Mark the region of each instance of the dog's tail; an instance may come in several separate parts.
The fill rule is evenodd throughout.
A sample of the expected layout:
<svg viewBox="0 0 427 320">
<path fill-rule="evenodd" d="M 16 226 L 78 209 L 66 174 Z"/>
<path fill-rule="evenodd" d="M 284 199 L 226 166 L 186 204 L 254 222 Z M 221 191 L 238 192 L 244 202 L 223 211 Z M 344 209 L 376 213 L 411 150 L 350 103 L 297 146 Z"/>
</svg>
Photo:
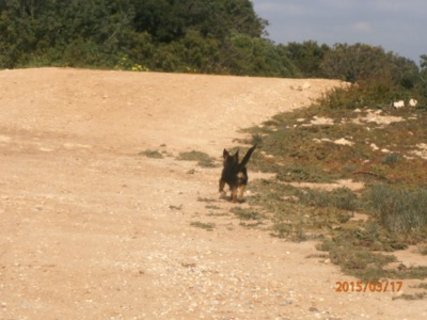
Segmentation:
<svg viewBox="0 0 427 320">
<path fill-rule="evenodd" d="M 249 149 L 239 165 L 239 168 L 244 168 L 249 161 L 250 158 L 257 145 L 255 144 L 254 146 Z"/>
</svg>

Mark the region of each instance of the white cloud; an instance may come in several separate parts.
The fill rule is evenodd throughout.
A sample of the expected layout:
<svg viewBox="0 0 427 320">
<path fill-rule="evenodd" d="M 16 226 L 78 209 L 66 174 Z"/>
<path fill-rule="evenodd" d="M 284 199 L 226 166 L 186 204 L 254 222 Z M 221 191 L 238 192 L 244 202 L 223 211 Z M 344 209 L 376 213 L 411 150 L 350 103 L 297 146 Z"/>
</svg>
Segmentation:
<svg viewBox="0 0 427 320">
<path fill-rule="evenodd" d="M 365 21 L 359 21 L 353 24 L 352 23 L 351 29 L 356 32 L 364 33 L 368 33 L 373 31 L 372 25 L 369 22 Z"/>
<path fill-rule="evenodd" d="M 298 3 L 292 3 L 292 1 L 255 1 L 255 7 L 256 11 L 273 14 L 279 12 L 283 13 L 287 15 L 299 15 L 304 14 L 305 11 L 304 6 Z"/>
<path fill-rule="evenodd" d="M 383 46 L 387 50 L 391 50 L 404 55 L 418 62 L 419 56 L 427 53 L 427 43 L 425 39 L 425 31 L 427 27 L 427 0 L 421 0 L 277 0 L 252 0 L 256 11 L 259 15 L 269 21 L 270 25 L 267 29 L 273 41 L 284 43 L 292 41 L 301 42 L 307 40 L 313 40 L 331 45 L 338 42 L 345 42 L 350 43 L 361 42 L 373 45 Z"/>
</svg>

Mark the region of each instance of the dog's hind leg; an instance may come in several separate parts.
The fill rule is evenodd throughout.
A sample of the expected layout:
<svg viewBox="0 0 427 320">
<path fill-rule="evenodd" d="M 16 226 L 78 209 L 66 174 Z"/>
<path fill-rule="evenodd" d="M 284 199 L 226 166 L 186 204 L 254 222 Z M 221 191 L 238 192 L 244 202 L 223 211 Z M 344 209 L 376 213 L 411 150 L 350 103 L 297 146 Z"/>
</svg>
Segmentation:
<svg viewBox="0 0 427 320">
<path fill-rule="evenodd" d="M 237 202 L 238 188 L 236 187 L 237 188 L 233 188 L 231 191 L 231 199 L 233 203 L 236 203 Z"/>
</svg>

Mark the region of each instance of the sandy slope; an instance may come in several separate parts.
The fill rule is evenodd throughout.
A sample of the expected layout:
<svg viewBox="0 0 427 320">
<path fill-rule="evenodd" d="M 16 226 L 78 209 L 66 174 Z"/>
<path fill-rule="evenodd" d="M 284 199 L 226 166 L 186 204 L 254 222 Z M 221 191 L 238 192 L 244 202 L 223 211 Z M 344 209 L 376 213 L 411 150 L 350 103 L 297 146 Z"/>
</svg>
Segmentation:
<svg viewBox="0 0 427 320">
<path fill-rule="evenodd" d="M 351 280 L 331 265 L 308 255 L 317 253 L 312 243 L 289 243 L 270 237 L 266 231 L 245 229 L 229 215 L 215 216 L 211 214 L 228 213 L 231 204 L 217 198 L 218 169 L 203 169 L 190 162 L 178 161 L 174 158 L 180 151 L 199 150 L 219 158 L 223 147 L 233 145 L 232 139 L 240 136 L 238 129 L 264 120 L 278 112 L 303 106 L 339 82 L 322 80 L 297 80 L 149 73 L 136 73 L 48 68 L 0 72 L 0 292 L 0 319 L 406 319 L 425 319 L 427 315 L 425 301 L 392 301 L 393 293 L 335 293 L 335 281 Z M 162 150 L 172 155 L 160 160 L 139 156 L 138 152 L 148 148 Z M 212 222 L 217 224 L 212 232 L 190 226 L 193 221 Z M 199 198 L 216 200 L 212 203 L 202 202 Z M 209 204 L 217 206 L 220 210 L 205 208 Z M 411 284 L 405 281 L 404 290 Z"/>
</svg>

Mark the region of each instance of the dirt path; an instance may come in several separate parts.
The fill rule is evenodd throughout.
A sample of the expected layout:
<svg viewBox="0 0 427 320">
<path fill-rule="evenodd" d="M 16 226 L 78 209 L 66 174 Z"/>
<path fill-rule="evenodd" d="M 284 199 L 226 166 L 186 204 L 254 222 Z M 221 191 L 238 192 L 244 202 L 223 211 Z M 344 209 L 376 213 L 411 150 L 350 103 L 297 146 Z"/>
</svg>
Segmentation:
<svg viewBox="0 0 427 320">
<path fill-rule="evenodd" d="M 219 158 L 222 148 L 233 145 L 233 139 L 242 135 L 237 130 L 262 121 L 278 112 L 302 106 L 339 82 L 322 80 L 299 80 L 79 70 L 67 69 L 31 69 L 0 72 L 0 240 L 0 319 L 346 319 L 425 319 L 427 315 L 425 301 L 392 300 L 393 293 L 335 293 L 336 281 L 350 280 L 324 259 L 306 257 L 317 253 L 312 242 L 288 243 L 269 236 L 267 232 L 243 228 L 229 213 L 232 204 L 218 199 L 217 188 L 219 169 L 202 169 L 192 162 L 174 160 L 181 151 L 199 150 Z M 172 155 L 162 159 L 151 159 L 137 154 L 146 149 L 162 150 Z M 216 223 L 213 232 L 191 226 L 191 222 Z"/>
</svg>

